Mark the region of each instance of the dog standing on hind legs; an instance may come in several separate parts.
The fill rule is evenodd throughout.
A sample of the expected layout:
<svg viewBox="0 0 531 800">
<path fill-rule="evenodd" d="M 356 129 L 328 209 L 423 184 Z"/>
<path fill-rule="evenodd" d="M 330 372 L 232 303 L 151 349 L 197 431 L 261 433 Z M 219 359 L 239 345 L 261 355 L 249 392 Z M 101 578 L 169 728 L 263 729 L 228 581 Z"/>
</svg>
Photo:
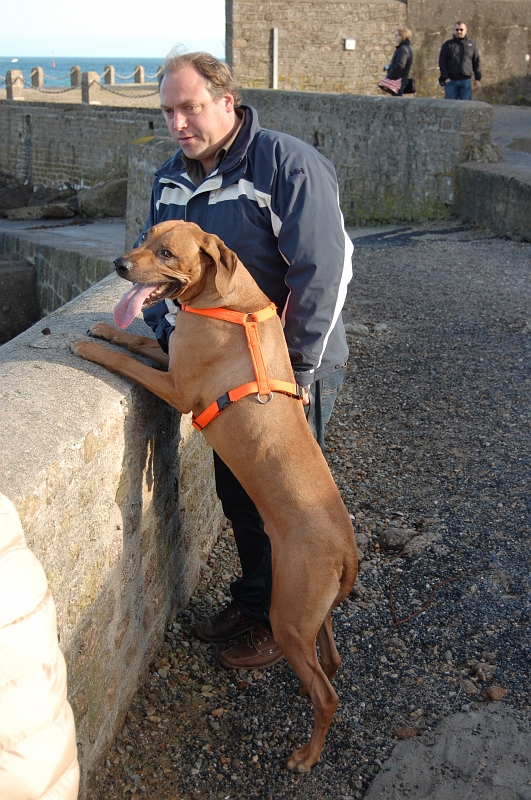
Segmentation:
<svg viewBox="0 0 531 800">
<path fill-rule="evenodd" d="M 149 337 L 133 336 L 104 323 L 94 324 L 90 334 L 152 358 L 168 368 L 166 372 L 152 368 L 132 357 L 94 342 L 81 341 L 72 346 L 73 353 L 132 379 L 184 413 L 193 412 L 193 422 L 247 491 L 262 517 L 271 542 L 273 577 L 270 618 L 275 640 L 301 682 L 301 690 L 309 695 L 316 715 L 310 741 L 293 752 L 286 764 L 291 771 L 306 772 L 317 762 L 339 700 L 330 682 L 341 662 L 333 637 L 331 612 L 349 593 L 357 576 L 357 552 L 352 524 L 324 457 L 307 424 L 294 379 L 280 319 L 246 268 L 217 236 L 205 233 L 193 223 L 171 221 L 156 225 L 144 234 L 140 246 L 114 262 L 118 274 L 135 284 L 116 307 L 114 318 L 120 328 L 126 328 L 138 313 L 163 298 L 177 299 L 181 306 L 170 341 L 168 357 Z M 316 639 L 319 643 L 321 661 L 317 658 Z"/>
</svg>

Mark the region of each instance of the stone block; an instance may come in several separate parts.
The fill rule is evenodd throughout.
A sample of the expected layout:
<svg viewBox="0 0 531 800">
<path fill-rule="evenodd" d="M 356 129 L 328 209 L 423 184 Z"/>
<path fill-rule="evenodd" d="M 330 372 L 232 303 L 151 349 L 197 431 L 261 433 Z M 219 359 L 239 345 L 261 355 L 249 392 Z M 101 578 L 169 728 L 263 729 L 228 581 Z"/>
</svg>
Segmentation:
<svg viewBox="0 0 531 800">
<path fill-rule="evenodd" d="M 531 205 L 531 177 L 528 171 L 500 162 L 493 164 L 464 164 L 458 167 L 456 174 L 456 195 L 454 212 L 464 220 L 485 227 L 498 235 L 508 235 L 517 239 L 531 242 L 531 216 L 529 212 Z"/>
<path fill-rule="evenodd" d="M 22 70 L 6 70 L 6 86 L 7 100 L 24 100 L 24 93 L 23 74 Z"/>
<path fill-rule="evenodd" d="M 93 71 L 82 72 L 81 79 L 82 99 L 82 103 L 87 104 L 101 104 L 101 86 L 99 74 Z"/>
<path fill-rule="evenodd" d="M 96 184 L 93 186 L 79 191 L 77 196 L 80 210 L 83 215 L 87 217 L 97 218 L 106 217 L 120 217 L 125 216 L 127 200 L 127 178 L 121 178 L 115 180 Z"/>
<path fill-rule="evenodd" d="M 75 212 L 69 204 L 65 203 L 52 203 L 43 205 L 8 209 L 6 212 L 6 216 L 9 220 L 18 221 L 52 219 L 65 219 L 75 216 Z"/>
</svg>

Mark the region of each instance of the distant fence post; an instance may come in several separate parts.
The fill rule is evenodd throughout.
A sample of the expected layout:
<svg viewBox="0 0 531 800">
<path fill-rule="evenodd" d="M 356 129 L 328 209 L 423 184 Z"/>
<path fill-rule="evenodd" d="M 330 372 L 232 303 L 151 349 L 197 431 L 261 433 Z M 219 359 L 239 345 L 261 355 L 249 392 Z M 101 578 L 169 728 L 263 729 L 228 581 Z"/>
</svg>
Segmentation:
<svg viewBox="0 0 531 800">
<path fill-rule="evenodd" d="M 134 82 L 137 83 L 144 83 L 145 81 L 145 71 L 143 66 L 139 65 L 135 67 L 134 72 Z"/>
<path fill-rule="evenodd" d="M 113 65 L 108 65 L 104 67 L 103 77 L 105 85 L 115 85 L 115 69 Z"/>
<path fill-rule="evenodd" d="M 22 70 L 7 70 L 6 75 L 6 80 L 7 100 L 24 100 L 24 95 L 23 74 Z"/>
<path fill-rule="evenodd" d="M 70 85 L 74 87 L 79 87 L 81 84 L 81 70 L 80 66 L 72 66 L 70 69 Z"/>
<path fill-rule="evenodd" d="M 44 84 L 44 73 L 42 67 L 33 67 L 30 74 L 31 81 L 32 87 L 37 88 L 42 88 Z"/>
<path fill-rule="evenodd" d="M 82 99 L 82 103 L 91 104 L 101 104 L 101 86 L 99 74 L 95 71 L 90 71 L 86 72 L 83 72 L 81 77 Z"/>
</svg>

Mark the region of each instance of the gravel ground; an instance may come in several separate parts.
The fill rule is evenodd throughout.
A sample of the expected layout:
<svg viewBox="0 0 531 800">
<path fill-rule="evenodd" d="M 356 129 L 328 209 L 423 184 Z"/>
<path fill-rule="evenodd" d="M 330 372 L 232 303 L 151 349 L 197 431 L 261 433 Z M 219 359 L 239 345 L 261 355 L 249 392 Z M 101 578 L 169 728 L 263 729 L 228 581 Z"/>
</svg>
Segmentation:
<svg viewBox="0 0 531 800">
<path fill-rule="evenodd" d="M 531 615 L 529 462 L 530 458 L 531 245 L 491 238 L 486 234 L 445 221 L 356 239 L 355 272 L 346 307 L 351 356 L 346 382 L 328 430 L 327 458 L 355 524 L 361 554 L 360 577 L 351 595 L 334 614 L 335 635 L 344 661 L 334 681 L 341 702 L 319 764 L 307 775 L 290 775 L 283 765 L 292 748 L 307 738 L 313 720 L 309 700 L 296 694 L 297 680 L 284 661 L 261 673 L 229 672 L 217 665 L 219 647 L 198 642 L 190 631 L 195 620 L 218 609 L 225 602 L 228 583 L 238 568 L 232 537 L 226 530 L 212 554 L 189 606 L 168 629 L 166 639 L 107 759 L 93 779 L 90 798 L 104 800 L 135 794 L 150 800 L 241 798 L 347 800 L 362 798 L 399 738 L 414 732 L 427 736 L 441 718 L 495 701 L 510 705 L 517 716 L 528 717 L 531 704 L 529 679 Z"/>
</svg>

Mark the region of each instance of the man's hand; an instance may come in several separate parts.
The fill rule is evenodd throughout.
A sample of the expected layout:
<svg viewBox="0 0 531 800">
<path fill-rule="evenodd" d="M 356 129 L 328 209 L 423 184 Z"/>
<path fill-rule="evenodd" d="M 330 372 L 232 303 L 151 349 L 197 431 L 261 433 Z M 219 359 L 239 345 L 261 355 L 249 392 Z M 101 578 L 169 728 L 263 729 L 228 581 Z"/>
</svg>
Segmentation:
<svg viewBox="0 0 531 800">
<path fill-rule="evenodd" d="M 481 83 L 479 80 L 475 80 L 474 83 L 474 89 L 479 90 L 481 87 Z"/>
</svg>

